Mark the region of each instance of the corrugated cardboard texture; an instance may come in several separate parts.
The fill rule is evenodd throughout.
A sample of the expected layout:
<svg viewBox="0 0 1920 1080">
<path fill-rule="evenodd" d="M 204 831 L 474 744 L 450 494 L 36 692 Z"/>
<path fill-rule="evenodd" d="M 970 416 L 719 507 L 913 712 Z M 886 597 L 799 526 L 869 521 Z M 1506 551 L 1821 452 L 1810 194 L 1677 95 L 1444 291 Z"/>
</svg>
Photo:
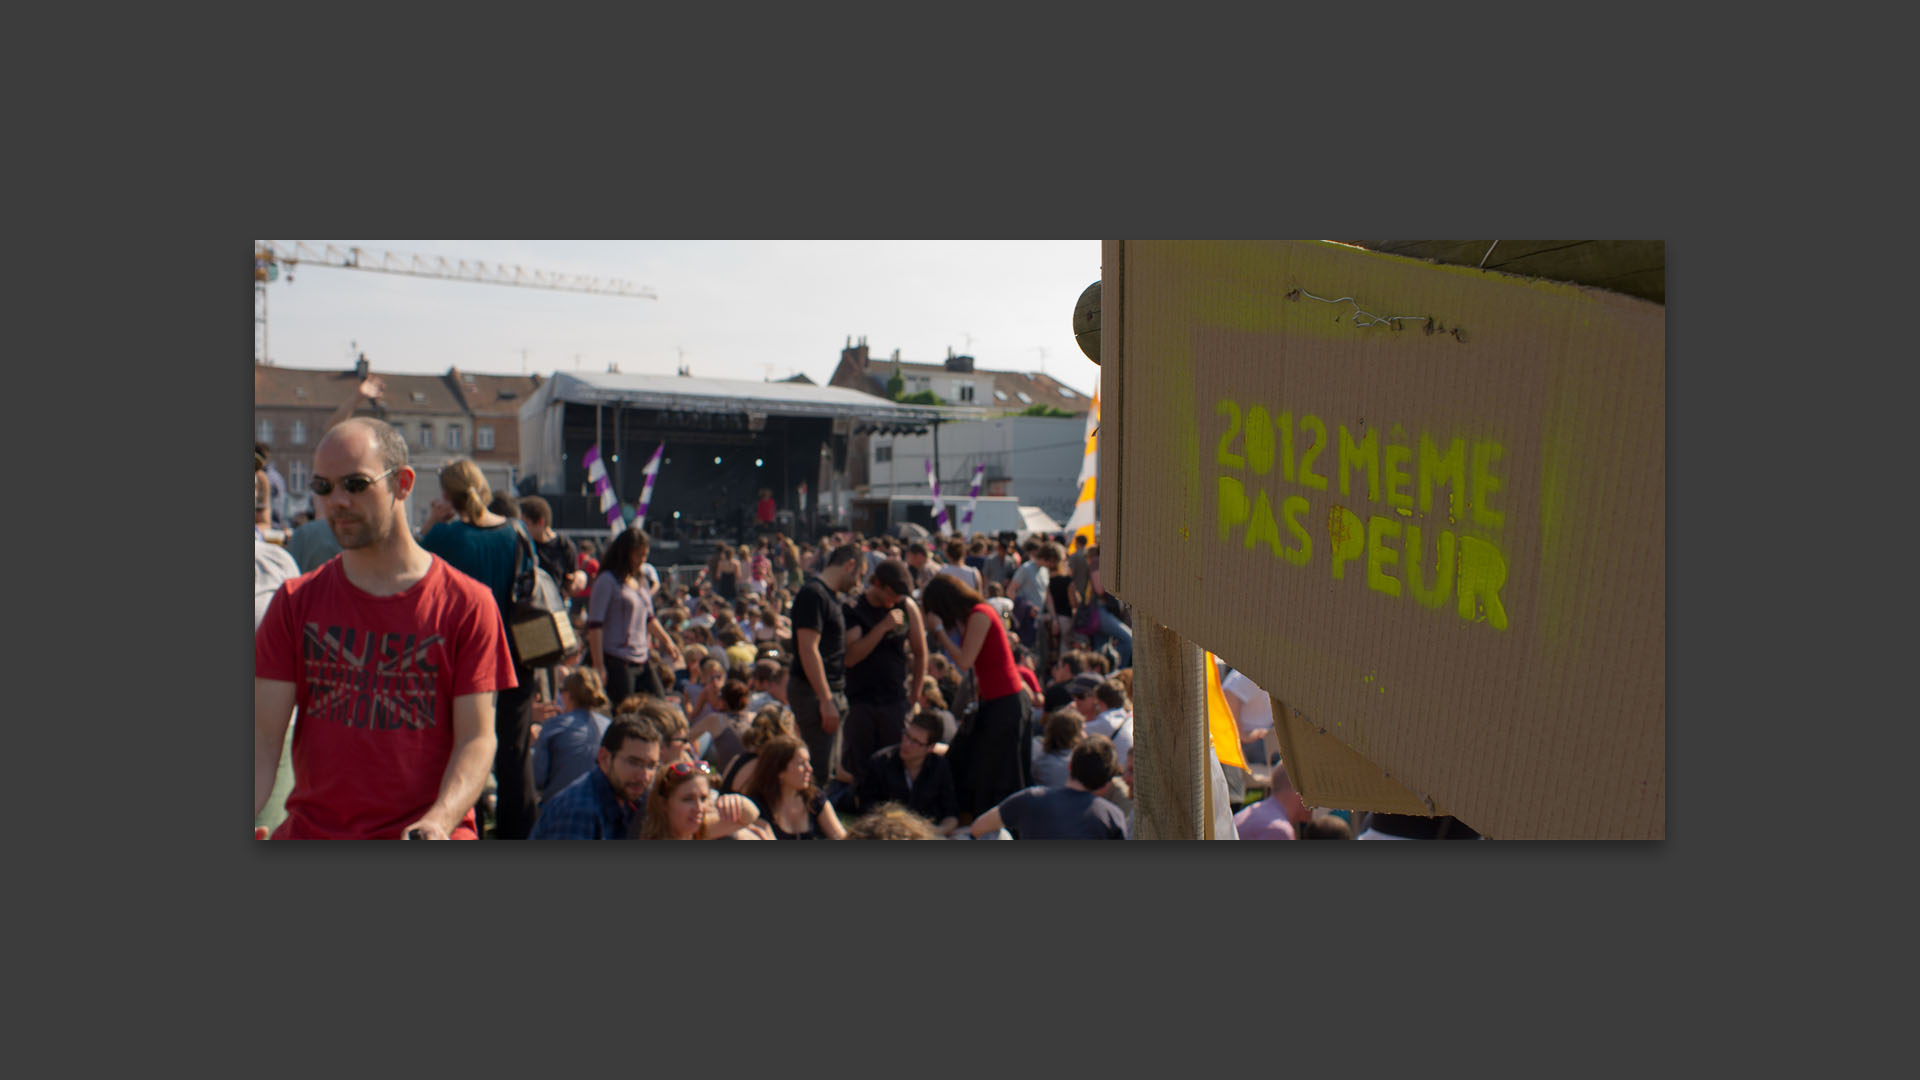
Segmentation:
<svg viewBox="0 0 1920 1080">
<path fill-rule="evenodd" d="M 1242 669 L 1287 707 L 1294 735 L 1319 732 L 1372 764 L 1384 782 L 1364 798 L 1429 801 L 1491 837 L 1661 837 L 1664 833 L 1664 307 L 1614 294 L 1313 242 L 1107 242 L 1103 260 L 1102 525 L 1110 588 L 1150 616 Z M 1314 740 L 1299 738 L 1302 794 L 1312 804 L 1365 773 L 1338 756 L 1315 769 Z"/>
</svg>

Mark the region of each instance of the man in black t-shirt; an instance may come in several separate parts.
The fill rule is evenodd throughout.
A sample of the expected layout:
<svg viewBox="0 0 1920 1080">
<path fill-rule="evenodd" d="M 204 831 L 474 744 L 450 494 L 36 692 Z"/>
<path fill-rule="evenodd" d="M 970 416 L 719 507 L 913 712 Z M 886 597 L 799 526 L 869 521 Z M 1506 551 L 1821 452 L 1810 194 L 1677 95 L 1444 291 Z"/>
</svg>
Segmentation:
<svg viewBox="0 0 1920 1080">
<path fill-rule="evenodd" d="M 817 776 L 834 777 L 839 767 L 840 725 L 848 706 L 845 694 L 845 616 L 840 597 L 858 582 L 861 559 L 858 546 L 848 543 L 832 549 L 821 572 L 809 576 L 794 597 L 789 617 L 792 624 L 797 661 L 790 670 L 787 691 L 798 731 L 806 744 Z"/>
<path fill-rule="evenodd" d="M 842 768 L 838 778 L 857 787 L 875 751 L 898 744 L 908 715 L 921 703 L 920 689 L 929 663 L 922 612 L 911 598 L 911 575 L 904 561 L 887 558 L 876 567 L 863 594 L 847 607 L 846 691 L 849 707 L 842 736 Z"/>
</svg>

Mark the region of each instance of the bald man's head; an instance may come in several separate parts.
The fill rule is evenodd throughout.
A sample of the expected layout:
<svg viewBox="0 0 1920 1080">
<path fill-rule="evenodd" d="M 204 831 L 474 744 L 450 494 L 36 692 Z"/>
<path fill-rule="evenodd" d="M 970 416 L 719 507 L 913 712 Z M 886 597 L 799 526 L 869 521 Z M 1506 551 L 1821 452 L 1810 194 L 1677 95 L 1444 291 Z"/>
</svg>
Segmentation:
<svg viewBox="0 0 1920 1080">
<path fill-rule="evenodd" d="M 354 417 L 337 424 L 327 432 L 316 449 L 316 454 L 331 441 L 338 441 L 356 455 L 371 444 L 378 456 L 384 471 L 396 471 L 409 465 L 408 452 L 405 439 L 392 425 L 373 417 Z M 391 491 L 398 493 L 398 486 L 394 477 L 389 476 L 385 482 Z"/>
<path fill-rule="evenodd" d="M 327 488 L 326 494 L 316 494 L 315 507 L 326 516 L 337 543 L 346 551 L 389 548 L 400 538 L 403 546 L 407 534 L 402 505 L 414 486 L 414 473 L 407 465 L 405 442 L 389 424 L 370 418 L 354 418 L 330 428 L 315 449 L 312 481 Z"/>
</svg>

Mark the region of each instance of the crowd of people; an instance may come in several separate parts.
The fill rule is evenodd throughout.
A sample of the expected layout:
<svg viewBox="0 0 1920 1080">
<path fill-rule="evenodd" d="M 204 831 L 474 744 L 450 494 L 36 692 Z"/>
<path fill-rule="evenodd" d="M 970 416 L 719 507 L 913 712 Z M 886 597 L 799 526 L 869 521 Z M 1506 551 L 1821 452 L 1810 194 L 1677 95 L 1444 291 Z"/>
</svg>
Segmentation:
<svg viewBox="0 0 1920 1080">
<path fill-rule="evenodd" d="M 647 532 L 629 527 L 601 545 L 558 534 L 545 499 L 494 493 L 473 462 L 455 459 L 430 480 L 409 467 L 404 439 L 382 421 L 357 417 L 331 428 L 313 453 L 310 519 L 268 534 L 266 484 L 256 478 L 255 835 L 291 838 L 684 839 L 1123 839 L 1132 835 L 1132 634 L 1126 607 L 1102 588 L 1098 544 L 1013 535 L 912 539 L 839 533 L 805 545 L 771 528 L 764 492 L 752 541 L 720 545 L 704 567 L 658 571 Z M 1352 838 L 1350 815 L 1306 808 L 1272 758 L 1265 796 L 1220 819 L 1216 834 L 1265 839 Z M 557 658 L 522 659 L 508 630 L 534 565 L 564 594 L 577 645 Z M 1249 751 L 1268 755 L 1270 743 L 1250 707 L 1241 722 Z M 408 499 L 429 497 L 428 524 L 417 536 L 408 524 Z"/>
</svg>

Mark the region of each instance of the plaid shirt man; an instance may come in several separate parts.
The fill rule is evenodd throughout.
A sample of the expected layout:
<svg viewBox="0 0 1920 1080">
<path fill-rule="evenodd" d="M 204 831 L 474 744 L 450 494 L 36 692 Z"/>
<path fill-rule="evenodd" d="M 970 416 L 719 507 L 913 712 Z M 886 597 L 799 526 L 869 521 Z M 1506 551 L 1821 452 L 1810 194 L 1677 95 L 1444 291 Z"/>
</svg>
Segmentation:
<svg viewBox="0 0 1920 1080">
<path fill-rule="evenodd" d="M 601 768 L 596 765 L 541 806 L 538 818 L 529 839 L 625 839 L 634 817 L 641 807 L 626 802 L 617 795 Z"/>
</svg>

